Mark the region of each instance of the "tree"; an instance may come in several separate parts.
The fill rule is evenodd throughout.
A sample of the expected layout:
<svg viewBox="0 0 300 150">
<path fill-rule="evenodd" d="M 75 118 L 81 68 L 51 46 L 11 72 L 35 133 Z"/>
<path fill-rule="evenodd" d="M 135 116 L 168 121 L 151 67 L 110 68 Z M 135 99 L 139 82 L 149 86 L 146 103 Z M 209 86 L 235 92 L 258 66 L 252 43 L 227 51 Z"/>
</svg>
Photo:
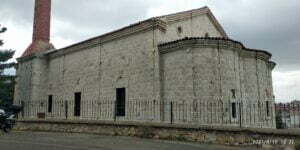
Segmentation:
<svg viewBox="0 0 300 150">
<path fill-rule="evenodd" d="M 8 104 L 12 103 L 14 90 L 14 84 L 15 84 L 14 80 L 15 76 L 9 75 L 5 75 L 4 72 L 5 69 L 11 68 L 15 66 L 15 63 L 13 62 L 8 63 L 7 61 L 12 58 L 15 52 L 16 51 L 10 50 L 4 50 L 0 49 L 0 105 Z M 0 24 L 0 34 L 5 32 L 7 29 L 8 28 L 2 27 Z M 0 48 L 4 43 L 2 42 L 4 41 L 0 39 Z"/>
</svg>

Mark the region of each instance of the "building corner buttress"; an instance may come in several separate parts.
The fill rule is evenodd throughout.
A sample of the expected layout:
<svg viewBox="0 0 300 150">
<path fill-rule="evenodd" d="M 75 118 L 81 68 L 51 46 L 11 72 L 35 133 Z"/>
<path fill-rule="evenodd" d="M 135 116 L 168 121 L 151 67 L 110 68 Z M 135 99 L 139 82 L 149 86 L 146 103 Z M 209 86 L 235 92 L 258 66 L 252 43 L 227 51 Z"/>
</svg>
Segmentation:
<svg viewBox="0 0 300 150">
<path fill-rule="evenodd" d="M 18 60 L 18 66 L 16 70 L 17 79 L 16 80 L 14 100 L 15 103 L 20 104 L 22 102 L 41 100 L 44 93 L 43 90 L 42 84 L 47 77 L 46 70 L 47 72 L 47 60 L 42 52 L 55 48 L 50 42 L 50 32 L 51 10 L 51 0 L 35 0 L 34 15 L 33 31 L 32 36 L 32 41 L 31 43 L 22 55 Z"/>
</svg>

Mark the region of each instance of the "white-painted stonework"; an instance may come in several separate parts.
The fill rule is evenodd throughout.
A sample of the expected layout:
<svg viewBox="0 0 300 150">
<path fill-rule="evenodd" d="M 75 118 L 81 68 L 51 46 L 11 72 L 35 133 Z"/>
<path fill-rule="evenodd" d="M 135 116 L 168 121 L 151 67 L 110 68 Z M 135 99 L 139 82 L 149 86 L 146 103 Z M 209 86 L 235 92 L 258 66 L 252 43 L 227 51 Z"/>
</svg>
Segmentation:
<svg viewBox="0 0 300 150">
<path fill-rule="evenodd" d="M 275 128 L 274 100 L 271 73 L 275 65 L 271 60 L 271 54 L 265 51 L 248 49 L 238 42 L 230 40 L 223 29 L 206 6 L 199 9 L 153 18 L 120 29 L 64 48 L 38 52 L 18 59 L 17 80 L 15 96 L 15 103 L 24 105 L 23 118 L 37 118 L 39 114 L 45 114 L 45 119 L 75 119 L 108 120 L 147 121 L 170 123 L 180 123 L 250 127 Z M 125 115 L 116 115 L 118 105 L 116 101 L 116 88 L 125 88 Z M 80 116 L 75 116 L 74 99 L 77 92 L 81 92 Z M 49 95 L 52 95 L 53 101 L 49 112 Z"/>
</svg>

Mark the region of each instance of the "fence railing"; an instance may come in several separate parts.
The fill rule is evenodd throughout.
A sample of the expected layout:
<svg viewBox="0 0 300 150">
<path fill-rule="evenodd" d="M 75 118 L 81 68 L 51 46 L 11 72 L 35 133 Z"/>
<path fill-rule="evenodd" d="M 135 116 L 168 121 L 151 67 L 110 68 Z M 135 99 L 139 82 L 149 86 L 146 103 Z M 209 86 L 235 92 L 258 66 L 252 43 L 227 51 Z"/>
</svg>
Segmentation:
<svg viewBox="0 0 300 150">
<path fill-rule="evenodd" d="M 276 115 L 276 123 L 278 128 L 300 128 L 300 104 L 290 103 L 285 104 L 281 103 L 275 105 Z"/>
<path fill-rule="evenodd" d="M 75 120 L 79 119 L 90 120 L 139 121 L 148 121 L 172 123 L 183 123 L 205 125 L 231 125 L 243 127 L 266 127 L 270 128 L 275 127 L 275 117 L 273 113 L 274 107 L 273 103 L 268 106 L 266 104 L 258 102 L 253 103 L 214 101 L 195 101 L 191 102 L 179 101 L 167 101 L 145 100 L 129 100 L 123 105 L 117 105 L 116 101 L 108 100 L 103 100 L 99 101 L 93 100 L 85 100 L 81 101 L 80 106 L 74 106 L 77 105 L 74 101 L 61 101 L 57 100 L 52 102 L 49 107 L 48 101 L 19 101 L 18 103 L 24 107 L 23 111 L 21 113 L 21 118 L 46 118 Z M 266 107 L 269 107 L 268 113 Z"/>
</svg>

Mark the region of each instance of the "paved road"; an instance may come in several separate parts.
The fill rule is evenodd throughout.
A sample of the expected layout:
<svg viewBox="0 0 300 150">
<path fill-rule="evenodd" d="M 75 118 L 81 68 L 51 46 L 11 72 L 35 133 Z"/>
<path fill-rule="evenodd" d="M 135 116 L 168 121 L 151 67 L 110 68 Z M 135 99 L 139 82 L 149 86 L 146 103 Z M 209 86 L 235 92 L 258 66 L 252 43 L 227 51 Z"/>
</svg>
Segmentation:
<svg viewBox="0 0 300 150">
<path fill-rule="evenodd" d="M 223 146 L 209 145 L 203 145 L 187 143 L 180 142 L 164 141 L 149 139 L 142 139 L 130 137 L 101 136 L 101 135 L 78 134 L 64 133 L 54 133 L 32 132 L 13 132 L 9 134 L 0 134 L 0 149 L 3 150 L 241 150 L 246 148 L 227 147 Z M 247 150 L 251 150 L 250 148 Z"/>
</svg>

